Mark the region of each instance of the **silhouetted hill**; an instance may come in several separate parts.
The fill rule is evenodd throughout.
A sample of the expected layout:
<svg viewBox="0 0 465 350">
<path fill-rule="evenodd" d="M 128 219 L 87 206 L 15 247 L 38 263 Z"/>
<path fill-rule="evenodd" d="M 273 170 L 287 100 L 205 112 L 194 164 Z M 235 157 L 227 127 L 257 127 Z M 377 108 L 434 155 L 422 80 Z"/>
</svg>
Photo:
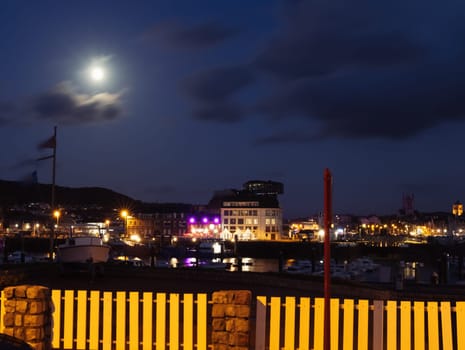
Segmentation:
<svg viewBox="0 0 465 350">
<path fill-rule="evenodd" d="M 126 207 L 133 206 L 139 202 L 127 196 L 105 188 L 95 187 L 69 188 L 69 187 L 55 186 L 55 202 L 59 205 L 63 205 L 70 206 L 74 205 L 85 206 L 100 206 L 105 208 Z M 35 202 L 51 203 L 51 185 L 47 184 L 29 183 L 0 180 L 0 205 L 5 206 L 9 206 L 19 204 Z"/>
</svg>

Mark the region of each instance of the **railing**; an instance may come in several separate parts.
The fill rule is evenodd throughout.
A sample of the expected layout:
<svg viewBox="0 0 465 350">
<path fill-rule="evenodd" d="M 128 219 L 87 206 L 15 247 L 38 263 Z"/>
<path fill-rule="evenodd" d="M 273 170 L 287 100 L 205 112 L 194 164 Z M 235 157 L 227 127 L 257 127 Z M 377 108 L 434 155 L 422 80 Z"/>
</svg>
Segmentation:
<svg viewBox="0 0 465 350">
<path fill-rule="evenodd" d="M 461 302 L 435 301 L 375 301 L 370 304 L 368 300 L 358 300 L 346 299 L 341 303 L 339 299 L 331 299 L 330 306 L 331 336 L 330 349 L 361 350 L 397 350 L 418 350 L 422 349 L 439 350 L 465 350 L 465 302 Z M 255 350 L 269 349 L 304 350 L 308 349 L 323 350 L 324 332 L 324 299 L 302 297 L 297 300 L 295 297 L 287 297 L 283 300 L 279 297 L 268 298 L 260 295 L 257 300 Z"/>
<path fill-rule="evenodd" d="M 59 290 L 52 290 L 52 301 L 54 306 L 53 317 L 53 331 L 52 348 L 57 349 L 146 350 L 182 349 L 189 350 L 197 349 L 202 350 L 207 349 L 207 315 L 208 303 L 206 294 L 174 294 L 143 292 L 129 292 L 119 291 L 115 292 Z"/>
<path fill-rule="evenodd" d="M 212 347 L 210 333 L 212 303 L 206 294 L 190 294 L 115 291 L 52 290 L 52 348 L 58 349 L 123 350 L 205 350 Z M 356 350 L 465 350 L 465 301 L 376 301 L 346 299 L 342 300 L 333 298 L 330 303 L 331 339 L 330 349 Z M 256 300 L 256 311 L 250 322 L 254 341 L 251 347 L 257 350 L 324 350 L 324 298 L 271 297 L 259 296 Z M 1 292 L 0 329 L 4 327 L 5 295 Z"/>
</svg>

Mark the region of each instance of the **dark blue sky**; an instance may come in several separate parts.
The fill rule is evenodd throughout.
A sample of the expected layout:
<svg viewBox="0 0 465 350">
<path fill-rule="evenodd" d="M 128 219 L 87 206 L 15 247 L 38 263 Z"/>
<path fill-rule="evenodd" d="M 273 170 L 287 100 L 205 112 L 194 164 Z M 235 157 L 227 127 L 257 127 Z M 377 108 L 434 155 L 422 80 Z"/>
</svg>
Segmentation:
<svg viewBox="0 0 465 350">
<path fill-rule="evenodd" d="M 286 217 L 304 216 L 319 212 L 323 204 L 323 171 L 330 167 L 334 178 L 334 209 L 338 212 L 366 215 L 395 213 L 401 206 L 402 193 L 414 193 L 416 209 L 422 211 L 449 210 L 453 202 L 465 198 L 463 142 L 465 127 L 465 4 L 460 1 L 255 1 L 39 1 L 5 0 L 0 5 L 0 179 L 17 180 L 38 169 L 39 182 L 51 183 L 51 162 L 33 160 L 49 153 L 37 150 L 37 144 L 53 134 L 53 125 L 58 125 L 57 184 L 65 186 L 103 186 L 144 201 L 206 204 L 216 189 L 239 188 L 250 179 L 282 181 L 286 187 L 281 202 Z M 87 69 L 96 62 L 105 68 L 106 80 L 92 83 Z"/>
</svg>

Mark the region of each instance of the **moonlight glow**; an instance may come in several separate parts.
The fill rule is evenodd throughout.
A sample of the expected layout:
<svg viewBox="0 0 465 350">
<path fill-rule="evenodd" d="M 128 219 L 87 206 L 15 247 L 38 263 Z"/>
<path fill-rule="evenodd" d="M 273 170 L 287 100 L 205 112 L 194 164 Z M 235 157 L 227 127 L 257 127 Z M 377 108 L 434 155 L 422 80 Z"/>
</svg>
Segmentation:
<svg viewBox="0 0 465 350">
<path fill-rule="evenodd" d="M 92 80 L 97 82 L 102 81 L 105 77 L 105 72 L 103 68 L 98 66 L 94 67 L 91 67 L 90 72 L 90 77 Z"/>
</svg>

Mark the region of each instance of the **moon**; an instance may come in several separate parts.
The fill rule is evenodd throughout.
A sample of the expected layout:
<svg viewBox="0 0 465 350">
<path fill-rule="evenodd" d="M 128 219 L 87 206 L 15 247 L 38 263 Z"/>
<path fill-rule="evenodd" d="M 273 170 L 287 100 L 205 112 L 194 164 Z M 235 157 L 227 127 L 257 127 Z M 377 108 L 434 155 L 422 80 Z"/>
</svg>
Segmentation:
<svg viewBox="0 0 465 350">
<path fill-rule="evenodd" d="M 92 81 L 99 82 L 104 80 L 105 76 L 105 72 L 103 68 L 99 66 L 95 66 L 90 68 L 90 79 L 91 77 Z"/>
</svg>

